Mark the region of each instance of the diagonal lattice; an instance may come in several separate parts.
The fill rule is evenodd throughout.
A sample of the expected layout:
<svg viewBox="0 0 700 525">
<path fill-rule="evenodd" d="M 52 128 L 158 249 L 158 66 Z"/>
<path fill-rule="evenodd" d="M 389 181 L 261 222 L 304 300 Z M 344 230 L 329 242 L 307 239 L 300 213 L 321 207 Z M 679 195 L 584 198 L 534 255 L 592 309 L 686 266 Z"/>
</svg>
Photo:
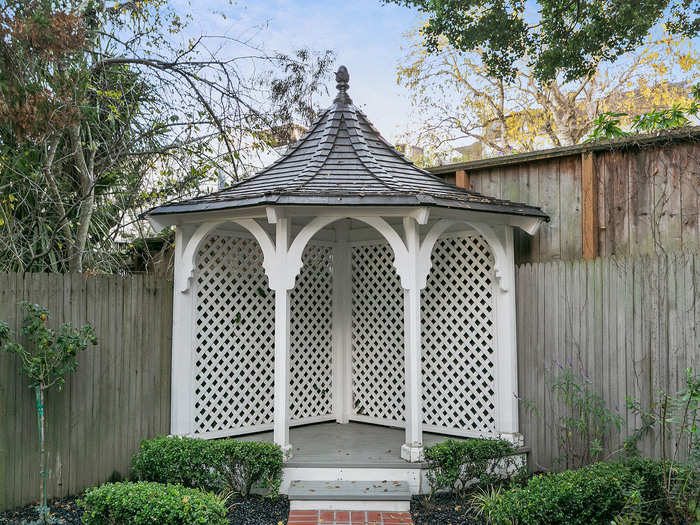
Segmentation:
<svg viewBox="0 0 700 525">
<path fill-rule="evenodd" d="M 291 294 L 291 338 L 290 361 L 291 381 L 290 404 L 290 416 L 293 421 L 333 415 L 333 395 L 332 388 L 333 366 L 332 334 L 333 292 L 332 248 L 328 246 L 309 244 L 303 255 L 303 266 Z"/>
<path fill-rule="evenodd" d="M 258 244 L 252 239 L 220 234 L 207 237 L 200 248 L 196 264 L 195 341 L 195 371 L 194 430 L 196 434 L 219 433 L 239 433 L 269 428 L 273 422 L 274 376 L 274 297 L 262 267 L 263 257 Z M 332 313 L 331 248 L 310 244 L 304 253 L 304 265 L 292 294 L 290 366 L 291 374 L 290 408 L 292 421 L 305 418 L 325 416 L 332 413 L 332 358 L 331 335 Z"/>
<path fill-rule="evenodd" d="M 493 434 L 495 427 L 494 359 L 493 276 L 493 264 L 489 248 L 483 237 L 477 236 L 452 235 L 439 239 L 431 255 L 433 266 L 422 294 L 423 379 L 424 423 L 431 426 L 431 430 L 455 431 L 479 435 Z"/>
<path fill-rule="evenodd" d="M 393 253 L 388 244 L 364 243 L 352 247 L 352 396 L 353 415 L 368 417 L 386 422 L 404 422 L 403 303 L 403 290 L 393 265 Z"/>
</svg>

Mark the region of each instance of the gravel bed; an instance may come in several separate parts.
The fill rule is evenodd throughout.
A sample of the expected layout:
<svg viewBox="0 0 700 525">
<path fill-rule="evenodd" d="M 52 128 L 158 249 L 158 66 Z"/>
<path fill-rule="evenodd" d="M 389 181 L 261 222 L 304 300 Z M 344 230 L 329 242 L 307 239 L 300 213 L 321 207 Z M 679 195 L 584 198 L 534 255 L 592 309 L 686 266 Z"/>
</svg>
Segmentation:
<svg viewBox="0 0 700 525">
<path fill-rule="evenodd" d="M 469 502 L 469 501 L 450 494 L 436 494 L 429 501 L 423 496 L 413 496 L 411 503 L 411 514 L 415 525 L 485 525 L 486 521 L 476 515 Z"/>
<path fill-rule="evenodd" d="M 253 496 L 253 497 L 238 500 L 228 501 L 229 509 L 228 517 L 231 525 L 276 525 L 280 522 L 285 524 L 289 514 L 289 502 L 286 496 L 281 496 L 275 499 L 266 498 Z"/>
<path fill-rule="evenodd" d="M 289 513 L 289 503 L 286 497 L 282 496 L 274 500 L 260 497 L 254 497 L 229 501 L 229 509 L 228 518 L 231 525 L 278 525 L 279 521 L 285 524 Z M 76 502 L 79 496 L 56 499 L 50 503 L 51 512 L 57 517 L 63 519 L 66 525 L 81 525 L 81 517 L 83 512 Z M 36 505 L 30 505 L 25 507 L 0 513 L 0 525 L 20 525 L 23 520 L 30 521 L 39 518 L 34 509 Z"/>
<path fill-rule="evenodd" d="M 81 524 L 82 509 L 77 504 L 78 495 L 54 500 L 49 503 L 52 514 L 59 518 L 63 519 L 66 525 Z M 35 510 L 36 504 L 32 504 L 24 507 L 0 513 L 0 524 L 17 525 L 21 524 L 23 520 L 29 521 L 38 519 L 38 514 Z"/>
</svg>

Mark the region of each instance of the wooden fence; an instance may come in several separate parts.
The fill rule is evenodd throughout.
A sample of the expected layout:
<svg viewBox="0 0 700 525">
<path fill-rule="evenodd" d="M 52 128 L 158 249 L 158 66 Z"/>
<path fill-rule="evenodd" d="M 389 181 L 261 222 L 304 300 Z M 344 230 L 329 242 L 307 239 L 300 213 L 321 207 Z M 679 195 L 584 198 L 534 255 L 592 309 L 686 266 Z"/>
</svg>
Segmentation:
<svg viewBox="0 0 700 525">
<path fill-rule="evenodd" d="M 521 263 L 600 257 L 653 254 L 658 252 L 697 251 L 700 247 L 700 127 L 691 131 L 641 140 L 635 137 L 602 143 L 552 149 L 432 168 L 431 171 L 449 181 L 487 195 L 539 206 L 550 216 L 550 222 L 543 225 L 535 236 L 531 237 L 521 232 L 516 232 L 516 262 Z"/>
<path fill-rule="evenodd" d="M 521 397 L 535 404 L 541 412 L 541 418 L 531 417 L 521 408 L 521 428 L 531 449 L 532 467 L 536 469 L 556 469 L 555 459 L 560 455 L 554 429 L 563 409 L 553 396 L 546 378 L 557 372 L 559 363 L 586 374 L 604 397 L 608 407 L 619 411 L 625 422 L 621 434 L 616 432 L 607 448 L 608 452 L 617 450 L 622 441 L 640 422 L 624 408 L 626 396 L 639 399 L 647 408 L 660 389 L 674 393 L 683 387 L 683 373 L 686 368 L 700 369 L 700 260 L 698 254 L 677 253 L 672 255 L 608 258 L 583 261 L 524 264 L 517 268 L 517 300 L 519 387 Z M 641 444 L 647 454 L 658 455 L 661 449 L 651 438 Z"/>
<path fill-rule="evenodd" d="M 48 421 L 47 440 L 50 496 L 54 497 L 77 493 L 84 488 L 104 481 L 116 470 L 126 476 L 131 457 L 140 439 L 169 431 L 171 322 L 172 318 L 172 282 L 145 276 L 96 276 L 48 274 L 0 274 L 0 319 L 8 321 L 15 333 L 21 328 L 22 318 L 18 302 L 25 300 L 43 305 L 51 311 L 53 326 L 68 320 L 75 325 L 90 323 L 95 327 L 99 343 L 79 356 L 79 370 L 70 377 L 62 391 L 51 391 L 48 395 L 46 411 Z M 37 500 L 39 486 L 38 437 L 33 396 L 24 379 L 18 375 L 18 362 L 14 356 L 0 355 L 0 510 Z"/>
<path fill-rule="evenodd" d="M 524 264 L 517 268 L 519 394 L 537 405 L 543 420 L 533 419 L 521 410 L 521 428 L 532 451 L 532 466 L 536 469 L 553 469 L 559 453 L 553 426 L 562 409 L 551 396 L 545 380 L 555 361 L 582 369 L 603 394 L 609 406 L 618 409 L 625 419 L 625 428 L 608 446 L 613 450 L 638 421 L 624 410 L 625 396 L 635 397 L 648 405 L 660 387 L 673 393 L 681 387 L 684 368 L 700 369 L 700 255 L 679 253 L 671 255 L 607 258 L 583 261 Z M 0 274 L 0 319 L 9 320 L 15 332 L 22 326 L 18 302 L 25 299 L 49 307 L 54 325 L 67 319 L 77 325 L 89 322 L 96 328 L 100 344 L 80 356 L 80 369 L 68 381 L 63 392 L 50 392 L 47 405 L 50 488 L 51 496 L 69 495 L 106 480 L 116 470 L 125 475 L 139 439 L 169 432 L 172 282 L 140 275 L 127 277 L 38 274 Z M 18 365 L 12 356 L 0 355 L 0 510 L 35 500 L 39 484 L 36 423 L 32 394 L 17 373 Z M 653 440 L 642 443 L 647 453 L 659 454 Z"/>
</svg>

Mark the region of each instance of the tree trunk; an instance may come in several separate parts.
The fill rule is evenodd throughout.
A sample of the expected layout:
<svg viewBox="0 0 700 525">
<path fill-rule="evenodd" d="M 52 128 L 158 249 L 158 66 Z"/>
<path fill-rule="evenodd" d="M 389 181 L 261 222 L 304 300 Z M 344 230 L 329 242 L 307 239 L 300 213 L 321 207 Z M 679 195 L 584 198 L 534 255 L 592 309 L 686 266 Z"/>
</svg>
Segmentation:
<svg viewBox="0 0 700 525">
<path fill-rule="evenodd" d="M 80 175 L 81 197 L 78 230 L 70 259 L 69 268 L 71 272 L 82 273 L 82 263 L 88 235 L 89 228 L 95 206 L 94 177 L 94 159 L 95 151 L 89 139 L 87 146 L 89 150 L 87 161 L 83 150 L 81 136 L 80 124 L 76 123 L 69 128 L 75 163 Z"/>
<path fill-rule="evenodd" d="M 47 523 L 48 514 L 47 497 L 47 477 L 48 475 L 46 463 L 45 444 L 45 425 L 44 402 L 44 392 L 40 385 L 35 388 L 35 393 L 37 413 L 37 418 L 39 434 L 40 454 L 40 477 L 41 509 L 39 518 L 41 523 Z"/>
</svg>

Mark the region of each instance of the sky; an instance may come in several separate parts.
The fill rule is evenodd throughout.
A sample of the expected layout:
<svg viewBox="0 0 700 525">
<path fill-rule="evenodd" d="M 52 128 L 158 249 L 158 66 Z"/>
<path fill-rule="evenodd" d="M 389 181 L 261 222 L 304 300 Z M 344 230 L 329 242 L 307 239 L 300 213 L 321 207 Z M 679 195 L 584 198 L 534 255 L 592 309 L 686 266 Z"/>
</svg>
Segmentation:
<svg viewBox="0 0 700 525">
<path fill-rule="evenodd" d="M 257 0 L 230 3 L 226 0 L 192 0 L 190 5 L 178 1 L 179 7 L 194 14 L 190 30 L 201 33 L 244 36 L 264 45 L 268 52 L 278 51 L 288 53 L 304 47 L 319 51 L 332 50 L 336 53 L 336 68 L 343 63 L 350 72 L 350 94 L 355 104 L 361 107 L 382 134 L 393 143 L 411 124 L 408 91 L 396 84 L 396 68 L 404 54 L 401 48 L 406 45 L 405 32 L 417 26 L 420 21 L 418 11 L 395 5 L 387 5 L 378 0 Z M 334 79 L 330 78 L 331 94 L 320 102 L 322 106 L 330 105 L 335 92 Z"/>
</svg>

